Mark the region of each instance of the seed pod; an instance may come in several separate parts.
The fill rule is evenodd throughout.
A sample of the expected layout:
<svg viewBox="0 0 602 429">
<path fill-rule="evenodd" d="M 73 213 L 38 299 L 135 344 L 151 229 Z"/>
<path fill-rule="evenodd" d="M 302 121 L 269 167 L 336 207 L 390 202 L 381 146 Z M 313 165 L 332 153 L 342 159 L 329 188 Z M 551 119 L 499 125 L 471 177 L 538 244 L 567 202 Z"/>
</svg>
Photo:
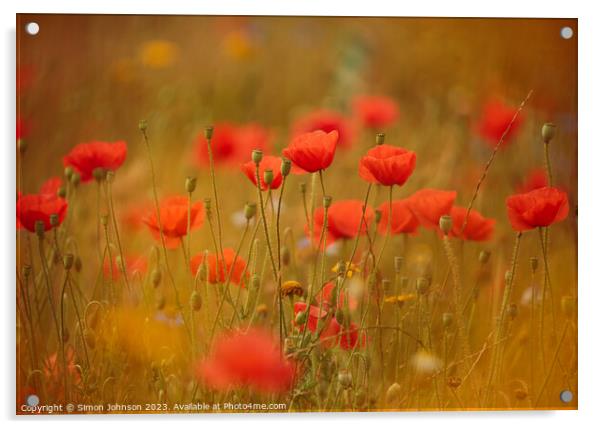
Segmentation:
<svg viewBox="0 0 602 429">
<path fill-rule="evenodd" d="M 60 198 L 65 198 L 67 194 L 66 188 L 63 186 L 61 186 L 57 191 L 57 196 Z"/>
<path fill-rule="evenodd" d="M 339 372 L 337 378 L 339 383 L 343 388 L 344 389 L 348 389 L 352 387 L 352 382 L 353 382 L 351 373 L 348 370 L 344 369 L 340 371 Z"/>
<path fill-rule="evenodd" d="M 204 131 L 205 137 L 206 139 L 210 141 L 213 135 L 214 130 L 213 126 L 207 126 Z"/>
<path fill-rule="evenodd" d="M 479 262 L 484 265 L 485 264 L 489 261 L 491 253 L 490 251 L 486 250 L 482 250 L 479 254 Z"/>
<path fill-rule="evenodd" d="M 63 256 L 63 263 L 64 269 L 68 271 L 69 270 L 72 268 L 74 262 L 74 258 L 73 254 L 68 253 Z"/>
<path fill-rule="evenodd" d="M 100 167 L 97 167 L 96 169 L 95 167 L 92 173 L 93 176 L 96 181 L 99 182 L 103 181 L 106 177 L 106 170 Z"/>
<path fill-rule="evenodd" d="M 25 279 L 26 279 L 30 276 L 32 269 L 31 265 L 27 264 L 22 267 L 22 274 Z"/>
<path fill-rule="evenodd" d="M 380 145 L 384 144 L 385 140 L 385 134 L 383 133 L 377 133 L 376 136 L 376 145 Z"/>
<path fill-rule="evenodd" d="M 58 214 L 51 214 L 49 217 L 49 222 L 50 224 L 53 228 L 58 226 L 59 224 L 59 219 Z"/>
<path fill-rule="evenodd" d="M 292 165 L 290 160 L 286 158 L 283 158 L 282 160 L 281 169 L 281 173 L 283 177 L 284 177 L 288 176 L 291 170 Z"/>
<path fill-rule="evenodd" d="M 542 126 L 542 132 L 541 130 L 543 142 L 547 144 L 548 143 L 555 137 L 556 125 L 552 123 L 547 123 Z"/>
<path fill-rule="evenodd" d="M 290 264 L 290 260 L 291 256 L 289 248 L 286 246 L 282 246 L 280 253 L 282 263 L 284 267 L 286 267 Z"/>
<path fill-rule="evenodd" d="M 427 294 L 429 289 L 430 283 L 427 278 L 423 277 L 421 277 L 417 279 L 417 290 L 418 294 L 423 295 Z"/>
<path fill-rule="evenodd" d="M 303 326 L 306 323 L 307 319 L 308 316 L 307 311 L 302 311 L 297 314 L 295 318 L 295 324 L 299 326 Z"/>
<path fill-rule="evenodd" d="M 259 165 L 263 157 L 263 153 L 261 150 L 257 149 L 256 149 L 252 151 L 252 161 L 257 165 Z"/>
<path fill-rule="evenodd" d="M 375 224 L 377 224 L 380 222 L 382 215 L 382 211 L 380 209 L 376 209 L 374 210 L 375 216 Z"/>
<path fill-rule="evenodd" d="M 530 264 L 532 272 L 534 273 L 537 271 L 538 267 L 538 258 L 536 257 L 531 257 L 530 260 Z"/>
<path fill-rule="evenodd" d="M 264 171 L 263 180 L 268 187 L 270 187 L 273 182 L 274 179 L 274 175 L 273 170 L 269 169 L 267 169 Z"/>
<path fill-rule="evenodd" d="M 186 192 L 190 194 L 194 192 L 196 188 L 197 180 L 197 178 L 195 177 L 187 177 L 185 183 L 185 188 Z"/>
<path fill-rule="evenodd" d="M 401 395 L 402 391 L 401 386 L 397 383 L 393 383 L 387 390 L 386 395 L 386 399 L 387 403 L 392 404 L 398 404 L 401 399 Z"/>
<path fill-rule="evenodd" d="M 332 202 L 332 197 L 328 196 L 324 196 L 323 199 L 323 207 L 325 208 L 329 208 Z"/>
<path fill-rule="evenodd" d="M 68 182 L 71 178 L 74 172 L 73 168 L 70 166 L 66 166 L 64 170 L 64 176 Z"/>
<path fill-rule="evenodd" d="M 442 320 L 443 326 L 447 328 L 451 326 L 453 322 L 453 317 L 452 313 L 447 312 L 442 314 Z"/>
<path fill-rule="evenodd" d="M 449 234 L 453 227 L 453 221 L 450 215 L 444 215 L 440 217 L 439 222 L 439 226 L 441 230 L 445 235 Z"/>
<path fill-rule="evenodd" d="M 151 274 L 151 277 L 152 283 L 155 288 L 158 287 L 161 281 L 162 277 L 161 271 L 158 269 L 154 269 Z"/>
<path fill-rule="evenodd" d="M 76 172 L 74 172 L 71 177 L 71 182 L 74 187 L 76 187 L 80 184 L 81 178 L 80 174 Z"/>
<path fill-rule="evenodd" d="M 403 268 L 404 258 L 400 256 L 396 256 L 394 259 L 394 266 L 395 272 L 396 274 L 400 274 Z"/>
<path fill-rule="evenodd" d="M 112 183 L 114 181 L 115 173 L 114 171 L 110 170 L 109 169 L 106 173 L 105 178 L 108 183 Z"/>
<path fill-rule="evenodd" d="M 27 140 L 19 139 L 17 143 L 18 149 L 20 154 L 23 155 L 26 153 L 28 146 L 28 145 L 26 141 Z"/>
<path fill-rule="evenodd" d="M 35 232 L 38 237 L 38 238 L 43 239 L 45 230 L 45 226 L 43 221 L 37 220 L 34 225 Z"/>
<path fill-rule="evenodd" d="M 246 203 L 244 210 L 244 215 L 246 220 L 249 221 L 255 216 L 257 207 L 255 203 Z"/>
<path fill-rule="evenodd" d="M 195 311 L 199 311 L 201 309 L 202 305 L 202 300 L 201 295 L 197 291 L 193 291 L 190 297 L 190 304 L 191 308 Z"/>
<path fill-rule="evenodd" d="M 138 127 L 140 131 L 146 131 L 148 127 L 148 124 L 146 120 L 143 119 L 139 121 Z"/>
</svg>

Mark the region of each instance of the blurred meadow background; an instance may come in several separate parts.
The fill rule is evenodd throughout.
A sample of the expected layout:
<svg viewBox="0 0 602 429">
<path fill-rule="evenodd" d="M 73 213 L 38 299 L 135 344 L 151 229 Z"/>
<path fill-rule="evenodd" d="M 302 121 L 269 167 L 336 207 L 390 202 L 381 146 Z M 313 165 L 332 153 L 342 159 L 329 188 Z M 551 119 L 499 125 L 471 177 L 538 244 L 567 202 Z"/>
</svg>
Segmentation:
<svg viewBox="0 0 602 429">
<path fill-rule="evenodd" d="M 296 411 L 341 410 L 519 408 L 575 408 L 576 398 L 566 405 L 559 400 L 559 392 L 568 389 L 577 395 L 576 340 L 576 311 L 566 310 L 577 289 L 577 21 L 570 19 L 484 19 L 51 15 L 17 15 L 17 112 L 19 137 L 28 144 L 26 152 L 18 156 L 18 192 L 34 194 L 49 177 L 63 177 L 63 158 L 78 142 L 126 140 L 128 157 L 115 174 L 112 190 L 123 253 L 146 260 L 137 281 L 149 306 L 119 304 L 120 316 L 109 317 L 123 336 L 138 336 L 138 318 L 122 314 L 142 312 L 141 321 L 158 311 L 177 311 L 168 284 L 154 290 L 149 275 L 161 265 L 157 243 L 140 218 L 153 206 L 152 178 L 138 121 L 147 120 L 159 198 L 185 194 L 186 177 L 197 177 L 194 202 L 213 197 L 209 166 L 197 159 L 206 126 L 226 123 L 259 125 L 266 134 L 264 152 L 279 156 L 295 134 L 300 120 L 316 110 L 336 111 L 349 122 L 346 148 L 339 145 L 332 166 L 323 173 L 332 200 L 364 199 L 366 184 L 358 174 L 358 161 L 374 144 L 376 132 L 386 133 L 386 143 L 416 152 L 416 170 L 405 185 L 394 190 L 394 199 L 406 198 L 419 189 L 432 188 L 457 191 L 456 205 L 467 206 L 497 141 L 480 131 L 488 105 L 499 103 L 513 113 L 532 90 L 507 141 L 501 145 L 474 202 L 474 209 L 496 221 L 493 235 L 484 242 L 467 242 L 457 249 L 467 298 L 475 281 L 481 289 L 473 318 L 470 349 L 476 354 L 491 336 L 504 289 L 504 274 L 510 267 L 515 236 L 506 214 L 506 197 L 518 192 L 535 169 L 545 168 L 541 126 L 548 122 L 556 123 L 556 134 L 549 147 L 555 185 L 568 194 L 570 211 L 566 220 L 549 229 L 549 263 L 559 329 L 552 339 L 550 315 L 546 313 L 546 336 L 535 327 L 529 295 L 543 285 L 543 262 L 537 232 L 523 234 L 511 301 L 515 305 L 501 373 L 489 404 L 477 401 L 479 389 L 487 385 L 489 350 L 477 359 L 467 387 L 454 385 L 455 366 L 440 372 L 448 336 L 442 317 L 449 266 L 439 235 L 423 228 L 416 236 L 395 235 L 388 241 L 379 275 L 414 292 L 412 284 L 423 275 L 425 259 L 432 291 L 425 299 L 429 313 L 430 364 L 436 366 L 423 380 L 413 340 L 386 333 L 387 349 L 404 357 L 380 373 L 379 334 L 369 334 L 364 353 L 372 363 L 364 381 L 360 364 L 345 365 L 344 350 L 325 351 L 304 367 L 313 369 L 287 393 L 270 393 Z M 122 339 L 126 356 L 114 355 L 110 345 L 93 355 L 99 371 L 82 364 L 83 328 L 70 310 L 70 339 L 78 367 L 69 394 L 87 402 L 165 402 L 171 405 L 178 400 L 257 399 L 251 388 L 215 393 L 194 375 L 194 362 L 212 353 L 203 347 L 176 358 L 137 352 L 146 346 Z M 98 203 L 96 183 L 80 184 L 69 214 L 71 246 L 82 266 L 76 280 L 83 291 L 82 310 L 92 299 L 102 267 L 98 260 L 98 216 L 105 202 Z M 311 188 L 310 175 L 290 175 L 284 197 L 280 225 L 291 229 L 293 261 L 282 279 L 298 281 L 307 293 L 314 250 L 306 243 L 302 185 Z M 235 248 L 243 233 L 245 202 L 256 202 L 257 190 L 236 165 L 220 162 L 217 156 L 215 177 L 219 192 L 224 246 Z M 36 373 L 28 351 L 28 334 L 18 334 L 18 394 L 38 393 L 47 401 L 64 399 L 62 390 L 42 396 L 40 387 L 65 371 L 57 368 Z M 396 119 L 385 126 L 367 127 L 353 108 L 354 98 L 363 95 L 387 96 L 398 108 Z M 18 267 L 38 265 L 34 233 L 18 231 Z M 266 269 L 259 300 L 268 306 L 267 324 L 273 333 L 273 300 L 277 286 Z M 199 336 L 212 324 L 216 296 L 205 295 L 197 320 Z M 192 254 L 214 250 L 207 224 L 192 233 Z M 176 281 L 184 283 L 188 272 L 179 249 L 168 251 Z M 338 244 L 327 250 L 327 275 L 336 263 L 344 260 L 352 244 Z M 388 200 L 385 188 L 372 191 L 369 202 L 375 208 Z M 32 37 L 22 30 L 32 20 L 40 25 L 40 33 Z M 404 327 L 415 337 L 421 335 L 419 318 Z M 54 268 L 53 288 L 62 286 L 62 267 Z M 154 337 L 158 348 L 177 347 L 166 343 L 167 334 Z M 559 31 L 569 25 L 576 34 L 564 40 Z M 329 361 L 333 368 L 315 368 L 315 359 Z M 50 339 L 44 353 L 58 352 L 55 340 Z M 164 372 L 161 382 L 151 376 L 158 364 Z M 404 256 L 404 272 L 399 273 L 394 257 Z M 556 346 L 565 320 L 568 326 L 561 347 Z M 488 263 L 478 262 L 483 250 L 491 253 Z M 28 251 L 25 238 L 30 233 L 35 253 Z M 539 267 L 534 274 L 530 257 L 539 257 Z M 353 388 L 341 373 L 351 372 Z M 93 335 L 102 336 L 102 321 Z M 293 313 L 284 318 L 291 327 Z M 377 248 L 383 240 L 374 233 Z M 246 259 L 248 243 L 241 254 Z"/>
</svg>

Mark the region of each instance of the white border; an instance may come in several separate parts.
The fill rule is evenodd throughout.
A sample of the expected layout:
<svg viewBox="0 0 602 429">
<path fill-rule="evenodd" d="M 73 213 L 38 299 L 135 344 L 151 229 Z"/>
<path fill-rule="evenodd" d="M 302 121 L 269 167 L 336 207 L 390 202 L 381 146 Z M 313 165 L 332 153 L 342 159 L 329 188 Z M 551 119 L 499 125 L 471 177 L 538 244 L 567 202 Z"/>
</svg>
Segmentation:
<svg viewBox="0 0 602 429">
<path fill-rule="evenodd" d="M 411 428 L 425 425 L 445 428 L 470 427 L 507 428 L 512 425 L 544 425 L 548 428 L 566 428 L 569 424 L 587 428 L 602 420 L 600 399 L 602 354 L 599 313 L 602 306 L 602 273 L 595 268 L 601 265 L 602 185 L 602 165 L 601 88 L 602 70 L 599 42 L 602 38 L 602 24 L 594 2 L 559 1 L 529 2 L 522 0 L 507 0 L 496 2 L 472 2 L 467 0 L 441 1 L 422 0 L 396 4 L 391 0 L 350 1 L 274 0 L 215 0 L 211 2 L 185 0 L 153 1 L 94 0 L 82 1 L 55 0 L 49 1 L 20 0 L 16 5 L 3 0 L 1 6 L 3 65 L 0 70 L 4 99 L 0 106 L 0 119 L 5 138 L 2 148 L 2 186 L 0 192 L 2 202 L 0 240 L 2 244 L 0 262 L 5 281 L 1 286 L 2 294 L 0 367 L 3 372 L 0 401 L 3 419 L 10 425 L 15 424 L 14 409 L 14 280 L 14 145 L 15 13 L 99 13 L 281 15 L 408 16 L 513 17 L 560 17 L 579 18 L 579 256 L 579 411 L 575 412 L 418 413 L 324 414 L 206 416 L 161 416 L 51 417 L 21 418 L 19 423 L 29 425 L 82 425 L 98 427 L 124 420 L 140 420 L 145 427 L 162 427 L 173 419 L 196 425 L 252 427 L 307 427 L 318 421 L 340 427 L 363 427 L 373 420 L 378 424 L 393 424 Z"/>
</svg>

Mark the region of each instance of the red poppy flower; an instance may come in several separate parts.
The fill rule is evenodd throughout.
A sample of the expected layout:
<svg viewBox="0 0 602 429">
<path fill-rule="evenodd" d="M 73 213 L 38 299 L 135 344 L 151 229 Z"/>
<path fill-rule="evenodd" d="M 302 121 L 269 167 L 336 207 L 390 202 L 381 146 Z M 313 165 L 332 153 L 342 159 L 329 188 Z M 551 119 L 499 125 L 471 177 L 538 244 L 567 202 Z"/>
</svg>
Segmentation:
<svg viewBox="0 0 602 429">
<path fill-rule="evenodd" d="M 339 147 L 347 148 L 351 147 L 354 131 L 351 122 L 341 114 L 335 111 L 327 110 L 316 110 L 298 119 L 293 126 L 293 132 L 294 136 L 313 131 L 320 130 L 329 133 L 332 131 L 338 131 L 339 138 L 337 143 Z"/>
<path fill-rule="evenodd" d="M 365 346 L 366 340 L 365 334 L 360 335 L 357 325 L 355 323 L 351 322 L 349 327 L 346 331 L 341 325 L 339 330 L 340 338 L 339 343 L 340 347 L 344 350 L 352 350 L 357 347 L 361 347 Z"/>
<path fill-rule="evenodd" d="M 396 185 L 401 186 L 406 182 L 414 170 L 416 162 L 416 153 L 399 147 L 383 144 L 374 147 L 368 151 L 366 155 L 360 159 L 359 166 L 359 174 L 365 180 L 372 183 L 380 183 L 381 185 L 390 186 Z"/>
<path fill-rule="evenodd" d="M 326 169 L 333 161 L 338 139 L 338 131 L 335 130 L 328 133 L 320 130 L 301 134 L 293 138 L 290 144 L 283 151 L 283 155 L 287 158 L 291 160 L 293 164 L 304 172 L 308 172 L 312 173 L 317 171 Z M 298 168 L 294 172 L 299 173 Z"/>
<path fill-rule="evenodd" d="M 264 176 L 265 170 L 271 169 L 273 172 L 273 180 L 269 188 L 274 189 L 279 188 L 282 183 L 283 178 L 281 172 L 282 159 L 274 156 L 264 155 L 259 165 L 259 175 L 261 184 L 261 188 L 264 192 L 268 189 L 268 185 L 264 182 Z M 245 175 L 249 178 L 254 185 L 257 186 L 256 175 L 256 165 L 252 160 L 246 163 L 241 165 L 241 169 Z"/>
<path fill-rule="evenodd" d="M 568 198 L 566 193 L 554 187 L 546 187 L 531 191 L 527 193 L 514 195 L 507 198 L 506 203 L 508 216 L 513 229 L 517 231 L 523 231 L 532 229 L 538 227 L 545 227 L 557 222 L 564 220 L 568 214 Z"/>
<path fill-rule="evenodd" d="M 40 189 L 40 194 L 43 194 L 51 196 L 57 196 L 58 191 L 62 185 L 62 179 L 59 177 L 51 177 L 43 183 Z"/>
<path fill-rule="evenodd" d="M 132 277 L 136 275 L 144 275 L 148 268 L 148 260 L 143 256 L 133 257 L 135 256 L 125 256 L 125 267 L 128 277 Z M 103 265 L 103 272 L 106 278 L 111 277 L 111 271 L 112 273 L 112 280 L 115 281 L 119 280 L 121 276 L 121 268 L 118 263 L 118 257 L 114 255 L 112 267 L 110 267 L 108 259 L 105 259 Z"/>
<path fill-rule="evenodd" d="M 28 135 L 29 129 L 27 125 L 21 118 L 17 118 L 16 125 L 16 139 L 17 141 L 24 138 Z"/>
<path fill-rule="evenodd" d="M 35 225 L 37 221 L 43 222 L 45 231 L 49 231 L 52 227 L 50 223 L 50 217 L 54 214 L 58 215 L 58 224 L 60 225 L 64 220 L 67 210 L 67 203 L 64 199 L 60 198 L 55 194 L 35 194 L 23 195 L 19 197 L 16 204 L 17 218 L 17 225 L 20 225 L 30 231 L 35 233 Z"/>
<path fill-rule="evenodd" d="M 238 284 L 244 286 L 243 276 L 246 266 L 244 259 L 238 256 L 235 261 L 236 252 L 231 248 L 224 248 L 224 257 L 225 265 L 220 255 L 219 259 L 214 253 L 208 254 L 207 259 L 209 282 L 213 284 L 220 283 L 225 283 L 231 269 L 230 282 L 234 284 Z M 191 270 L 194 276 L 197 274 L 199 268 L 204 262 L 205 255 L 203 253 L 195 255 L 191 259 Z"/>
<path fill-rule="evenodd" d="M 96 141 L 88 143 L 82 143 L 75 146 L 68 155 L 63 158 L 63 162 L 64 166 L 71 166 L 80 174 L 82 182 L 87 182 L 93 179 L 93 171 L 97 168 L 114 171 L 118 169 L 126 159 L 127 153 L 127 145 L 125 141 L 105 142 Z"/>
<path fill-rule="evenodd" d="M 531 170 L 523 182 L 517 185 L 515 189 L 517 193 L 526 193 L 530 191 L 548 186 L 547 174 L 545 169 L 537 168 L 532 170 Z"/>
<path fill-rule="evenodd" d="M 294 380 L 294 366 L 292 362 L 282 358 L 277 343 L 269 333 L 259 329 L 252 329 L 247 333 L 234 333 L 226 334 L 217 339 L 211 356 L 198 364 L 196 370 L 197 377 L 212 388 L 219 390 L 227 390 L 238 387 L 247 388 L 262 393 L 284 393 L 292 388 Z"/>
<path fill-rule="evenodd" d="M 161 224 L 165 241 L 166 247 L 171 248 L 175 248 L 180 244 L 182 237 L 186 236 L 187 232 L 188 218 L 188 198 L 184 196 L 175 196 L 164 199 L 159 206 Z M 190 230 L 192 231 L 201 227 L 204 220 L 203 204 L 201 202 L 191 203 L 190 218 Z M 142 219 L 156 239 L 161 241 L 160 231 L 156 208 L 153 207 Z"/>
<path fill-rule="evenodd" d="M 392 215 L 390 228 L 393 235 L 402 233 L 409 234 L 415 234 L 420 224 L 419 220 L 414 214 L 410 208 L 410 203 L 408 199 L 404 199 L 402 200 L 397 200 L 392 202 Z M 385 202 L 379 206 L 381 217 L 377 231 L 382 235 L 386 235 L 389 230 L 389 203 Z"/>
<path fill-rule="evenodd" d="M 462 228 L 467 214 L 467 209 L 463 207 L 452 207 L 451 214 L 453 225 L 449 235 L 453 237 L 474 241 L 486 241 L 490 239 L 494 232 L 495 220 L 493 219 L 483 217 L 479 212 L 474 209 L 471 209 L 466 225 L 462 232 Z"/>
<path fill-rule="evenodd" d="M 326 246 L 339 239 L 347 239 L 354 238 L 357 234 L 364 235 L 374 218 L 374 211 L 371 206 L 367 206 L 364 212 L 363 208 L 363 201 L 359 200 L 343 200 L 332 203 L 328 210 Z M 324 207 L 319 207 L 314 212 L 314 229 L 313 240 L 316 245 L 319 241 L 324 219 Z M 306 234 L 309 234 L 309 225 L 306 225 Z M 362 213 L 364 213 L 364 218 L 362 223 Z"/>
<path fill-rule="evenodd" d="M 249 160 L 253 150 L 259 149 L 265 152 L 269 152 L 271 136 L 269 131 L 261 126 L 253 123 L 242 125 L 237 125 L 225 122 L 215 125 L 211 141 L 213 159 L 216 166 L 224 166 L 233 167 Z M 197 160 L 201 166 L 205 166 L 209 164 L 209 159 L 207 143 L 204 133 L 202 133 L 197 137 L 196 154 Z"/>
<path fill-rule="evenodd" d="M 476 132 L 490 145 L 495 147 L 511 122 L 516 112 L 516 107 L 505 105 L 500 99 L 491 99 L 484 104 L 481 115 L 476 124 Z M 516 134 L 522 125 L 523 119 L 519 114 L 516 118 L 512 126 L 508 132 L 502 144 L 504 146 L 508 144 Z"/>
<path fill-rule="evenodd" d="M 53 393 L 58 394 L 62 393 L 64 388 L 63 381 L 63 372 L 62 360 L 59 354 L 56 352 L 47 357 L 44 362 L 43 370 L 47 381 L 47 388 L 53 389 Z M 75 361 L 75 350 L 70 346 L 66 346 L 65 355 L 67 365 L 67 375 L 71 382 L 77 385 L 80 384 L 81 376 Z"/>
<path fill-rule="evenodd" d="M 317 294 L 316 299 L 318 306 L 322 305 L 324 309 L 331 305 L 332 300 L 332 296 L 335 285 L 333 282 L 327 282 L 322 288 L 320 292 Z M 348 304 L 350 310 L 355 310 L 358 305 L 358 301 L 347 292 L 343 290 L 340 290 L 338 300 L 336 304 L 338 308 L 346 309 Z"/>
<path fill-rule="evenodd" d="M 419 221 L 422 226 L 428 229 L 438 230 L 440 217 L 450 213 L 457 194 L 455 191 L 446 191 L 434 189 L 423 189 L 416 192 L 408 198 L 410 208 Z"/>
<path fill-rule="evenodd" d="M 392 98 L 381 96 L 356 96 L 353 101 L 353 108 L 357 117 L 358 117 L 364 126 L 371 128 L 382 128 L 390 125 L 397 120 L 399 114 L 399 110 L 396 102 Z"/>
</svg>

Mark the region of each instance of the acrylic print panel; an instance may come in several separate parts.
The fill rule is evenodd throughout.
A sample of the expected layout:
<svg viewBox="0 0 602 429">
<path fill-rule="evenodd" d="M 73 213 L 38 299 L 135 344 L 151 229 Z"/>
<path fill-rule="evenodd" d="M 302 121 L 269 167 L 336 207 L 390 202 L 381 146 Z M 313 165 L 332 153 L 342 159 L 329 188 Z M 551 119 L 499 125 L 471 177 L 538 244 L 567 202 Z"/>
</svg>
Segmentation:
<svg viewBox="0 0 602 429">
<path fill-rule="evenodd" d="M 575 409 L 577 405 L 577 74 L 577 21 L 572 19 L 470 19 L 67 15 L 17 15 L 17 50 L 17 413 L 186 413 L 534 409 Z"/>
</svg>

